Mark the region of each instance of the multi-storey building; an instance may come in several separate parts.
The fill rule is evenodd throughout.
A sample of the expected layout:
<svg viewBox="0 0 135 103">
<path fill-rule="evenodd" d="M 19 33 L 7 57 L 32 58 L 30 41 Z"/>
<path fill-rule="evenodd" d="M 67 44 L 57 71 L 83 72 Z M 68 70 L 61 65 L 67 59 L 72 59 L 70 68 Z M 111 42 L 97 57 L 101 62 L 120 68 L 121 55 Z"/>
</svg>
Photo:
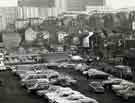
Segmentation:
<svg viewBox="0 0 135 103">
<path fill-rule="evenodd" d="M 19 9 L 19 13 L 22 13 L 18 15 L 20 15 L 24 14 L 23 15 L 24 18 L 31 17 L 36 17 L 41 16 L 39 17 L 54 16 L 58 16 L 56 15 L 63 13 L 61 12 L 70 11 L 84 11 L 86 10 L 86 6 L 103 6 L 105 4 L 105 0 L 22 0 L 18 2 L 18 6 L 22 9 Z"/>
<path fill-rule="evenodd" d="M 16 18 L 16 9 L 17 11 L 16 7 L 0 7 L 0 31 L 5 30 L 8 23 L 9 24 L 13 24 Z"/>
<path fill-rule="evenodd" d="M 105 5 L 105 0 L 66 0 L 66 6 L 67 4 L 66 8 L 67 6 L 67 11 L 82 11 L 86 10 L 86 6 L 101 6 Z"/>
</svg>

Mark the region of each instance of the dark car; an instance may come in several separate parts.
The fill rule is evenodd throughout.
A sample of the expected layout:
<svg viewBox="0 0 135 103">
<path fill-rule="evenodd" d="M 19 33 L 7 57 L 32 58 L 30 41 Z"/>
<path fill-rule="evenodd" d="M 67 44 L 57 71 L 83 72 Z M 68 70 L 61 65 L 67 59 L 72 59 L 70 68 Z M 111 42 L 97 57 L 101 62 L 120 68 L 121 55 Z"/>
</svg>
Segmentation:
<svg viewBox="0 0 135 103">
<path fill-rule="evenodd" d="M 128 66 L 120 65 L 118 65 L 114 67 L 114 71 L 111 72 L 114 72 L 115 75 L 119 77 L 124 78 L 130 80 L 134 77 L 133 76 L 131 68 Z"/>
</svg>

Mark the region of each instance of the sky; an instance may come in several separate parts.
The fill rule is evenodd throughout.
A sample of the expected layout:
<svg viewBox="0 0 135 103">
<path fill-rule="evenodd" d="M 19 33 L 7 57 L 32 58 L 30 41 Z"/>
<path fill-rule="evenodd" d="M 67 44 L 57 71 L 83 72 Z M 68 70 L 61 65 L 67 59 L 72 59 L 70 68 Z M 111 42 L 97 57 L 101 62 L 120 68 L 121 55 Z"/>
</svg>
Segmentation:
<svg viewBox="0 0 135 103">
<path fill-rule="evenodd" d="M 118 9 L 119 8 L 133 7 L 135 7 L 135 0 L 108 0 L 106 1 L 108 6 L 114 8 Z"/>
<path fill-rule="evenodd" d="M 135 8 L 135 0 L 106 0 L 107 5 L 112 8 L 117 8 L 115 9 L 120 8 L 133 7 L 134 6 Z M 0 6 L 17 6 L 17 0 L 0 0 Z"/>
<path fill-rule="evenodd" d="M 0 7 L 4 7 L 13 6 L 17 6 L 17 0 L 0 0 Z"/>
</svg>

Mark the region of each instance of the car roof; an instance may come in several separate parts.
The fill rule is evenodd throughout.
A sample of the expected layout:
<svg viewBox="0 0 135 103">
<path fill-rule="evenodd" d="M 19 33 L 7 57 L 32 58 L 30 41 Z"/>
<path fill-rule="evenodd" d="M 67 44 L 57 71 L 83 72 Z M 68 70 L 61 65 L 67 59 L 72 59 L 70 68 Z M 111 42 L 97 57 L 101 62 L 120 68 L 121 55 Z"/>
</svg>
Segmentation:
<svg viewBox="0 0 135 103">
<path fill-rule="evenodd" d="M 32 74 L 28 74 L 28 76 L 36 76 L 45 75 L 47 75 L 43 73 L 43 74 L 31 73 Z"/>
<path fill-rule="evenodd" d="M 115 66 L 115 68 L 124 69 L 131 68 L 128 66 L 120 65 L 116 65 L 118 66 Z"/>
<path fill-rule="evenodd" d="M 50 81 L 47 79 L 37 79 L 38 84 L 39 83 L 41 82 Z"/>
</svg>

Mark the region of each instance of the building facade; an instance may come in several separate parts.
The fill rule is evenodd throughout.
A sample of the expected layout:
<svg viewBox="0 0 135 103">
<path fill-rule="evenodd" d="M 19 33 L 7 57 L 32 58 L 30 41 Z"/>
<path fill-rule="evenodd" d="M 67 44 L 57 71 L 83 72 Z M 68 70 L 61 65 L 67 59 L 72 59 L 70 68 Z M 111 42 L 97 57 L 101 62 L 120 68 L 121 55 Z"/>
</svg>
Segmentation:
<svg viewBox="0 0 135 103">
<path fill-rule="evenodd" d="M 105 0 L 66 0 L 66 2 L 65 2 L 67 6 L 65 7 L 67 7 L 67 11 L 85 11 L 86 10 L 86 6 L 101 6 L 105 5 Z"/>
<path fill-rule="evenodd" d="M 16 18 L 16 14 L 17 8 L 15 7 L 0 7 L 0 31 L 1 31 L 5 30 L 7 25 L 9 24 L 13 24 L 14 23 Z"/>
<path fill-rule="evenodd" d="M 91 6 L 101 6 L 105 5 L 105 0 L 22 0 L 18 2 L 19 9 L 18 10 L 19 18 L 23 18 L 40 17 L 57 16 L 62 13 L 66 11 L 85 11 L 87 6 L 88 9 Z"/>
</svg>

